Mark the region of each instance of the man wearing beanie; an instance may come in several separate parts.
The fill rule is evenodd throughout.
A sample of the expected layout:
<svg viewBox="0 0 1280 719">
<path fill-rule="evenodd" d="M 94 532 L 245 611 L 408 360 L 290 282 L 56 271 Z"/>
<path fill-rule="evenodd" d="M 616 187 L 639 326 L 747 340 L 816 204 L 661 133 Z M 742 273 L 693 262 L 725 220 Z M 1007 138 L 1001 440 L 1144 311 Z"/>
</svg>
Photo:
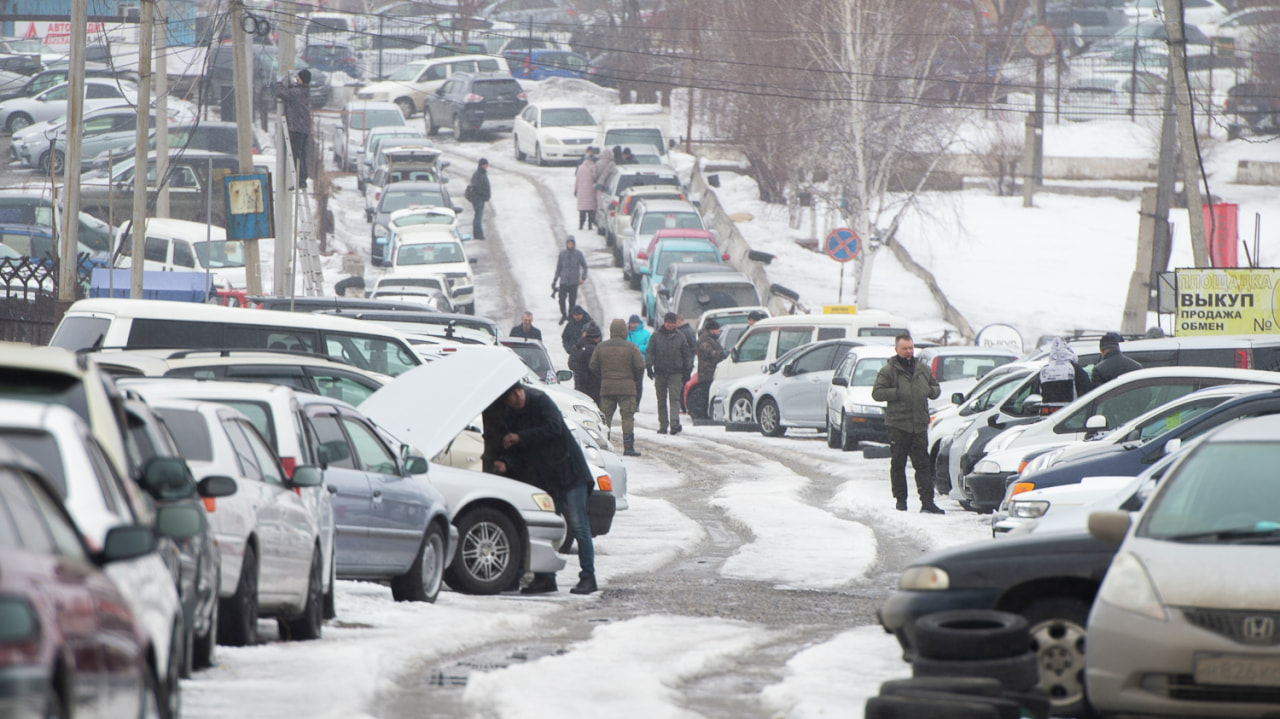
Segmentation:
<svg viewBox="0 0 1280 719">
<path fill-rule="evenodd" d="M 681 432 L 680 413 L 684 379 L 693 369 L 693 352 L 683 334 L 676 328 L 677 318 L 676 313 L 668 312 L 663 319 L 663 323 L 651 337 L 646 351 L 645 358 L 648 373 L 654 382 L 658 407 L 659 434 L 677 434 Z"/>
<path fill-rule="evenodd" d="M 634 416 L 638 399 L 634 388 L 640 384 L 644 376 L 645 364 L 639 348 L 627 340 L 627 323 L 620 319 L 613 319 L 610 325 L 610 338 L 596 346 L 589 363 L 590 370 L 599 378 L 600 409 L 605 418 L 606 430 L 610 433 L 614 410 L 620 411 L 625 456 L 639 456 L 634 445 Z"/>
<path fill-rule="evenodd" d="M 601 343 L 602 333 L 596 322 L 590 321 L 586 326 L 582 335 L 574 349 L 569 355 L 568 363 L 570 368 L 574 373 L 574 389 L 587 395 L 599 406 L 601 399 L 601 379 L 599 373 L 590 370 L 590 361 L 596 348 Z"/>
<path fill-rule="evenodd" d="M 308 69 L 301 69 L 296 75 L 296 82 L 278 81 L 274 87 L 274 96 L 283 102 L 291 149 L 297 166 L 298 187 L 305 190 L 310 174 L 310 164 L 308 158 L 312 128 L 312 122 L 310 102 L 310 87 L 311 75 Z"/>
<path fill-rule="evenodd" d="M 1143 368 L 1138 362 L 1122 354 L 1119 346 L 1123 338 L 1117 332 L 1107 332 L 1099 341 L 1101 359 L 1092 369 L 1090 377 L 1095 388 L 1128 372 Z"/>
<path fill-rule="evenodd" d="M 576 306 L 579 287 L 587 279 L 588 269 L 584 255 L 577 248 L 574 236 L 567 236 L 564 249 L 559 253 L 552 286 L 557 288 L 559 305 L 561 313 L 560 324 L 568 321 L 570 308 Z"/>
</svg>

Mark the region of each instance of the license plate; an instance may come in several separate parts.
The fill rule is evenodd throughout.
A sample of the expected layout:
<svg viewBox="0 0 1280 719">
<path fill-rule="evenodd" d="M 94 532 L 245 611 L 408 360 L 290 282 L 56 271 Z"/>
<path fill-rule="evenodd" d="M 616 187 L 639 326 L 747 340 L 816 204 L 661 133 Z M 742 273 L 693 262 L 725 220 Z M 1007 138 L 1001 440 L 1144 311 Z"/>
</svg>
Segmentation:
<svg viewBox="0 0 1280 719">
<path fill-rule="evenodd" d="M 1197 683 L 1206 684 L 1248 686 L 1280 686 L 1280 657 L 1267 657 L 1243 655 L 1199 654 L 1195 656 L 1194 675 Z"/>
</svg>

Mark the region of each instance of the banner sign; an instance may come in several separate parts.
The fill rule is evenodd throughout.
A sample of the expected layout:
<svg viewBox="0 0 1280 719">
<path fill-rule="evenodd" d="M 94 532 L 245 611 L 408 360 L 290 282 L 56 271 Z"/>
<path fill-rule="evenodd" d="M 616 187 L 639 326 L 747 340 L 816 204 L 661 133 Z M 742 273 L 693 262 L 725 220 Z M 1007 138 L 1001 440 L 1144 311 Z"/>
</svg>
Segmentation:
<svg viewBox="0 0 1280 719">
<path fill-rule="evenodd" d="M 1174 331 L 1176 336 L 1206 336 L 1230 334 L 1280 334 L 1276 288 L 1280 283 L 1280 269 L 1223 269 L 1176 269 L 1177 298 Z"/>
</svg>

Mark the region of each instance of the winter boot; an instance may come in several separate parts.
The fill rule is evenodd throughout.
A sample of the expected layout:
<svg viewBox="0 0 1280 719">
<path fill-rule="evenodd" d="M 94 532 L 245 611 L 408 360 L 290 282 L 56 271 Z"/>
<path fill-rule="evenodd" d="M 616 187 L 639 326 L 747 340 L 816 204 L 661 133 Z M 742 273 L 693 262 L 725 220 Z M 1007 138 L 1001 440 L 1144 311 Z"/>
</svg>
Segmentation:
<svg viewBox="0 0 1280 719">
<path fill-rule="evenodd" d="M 549 576 L 537 576 L 526 586 L 520 590 L 520 594 L 536 594 L 556 592 L 558 588 L 554 575 Z"/>
<path fill-rule="evenodd" d="M 945 511 L 935 504 L 932 498 L 926 500 L 922 500 L 922 506 L 920 511 L 923 513 L 934 514 L 939 514 L 937 515 L 945 514 Z"/>
<path fill-rule="evenodd" d="M 624 450 L 624 456 L 630 456 L 637 457 L 642 454 L 635 450 L 634 443 L 634 434 L 628 434 L 623 436 Z"/>
<path fill-rule="evenodd" d="M 673 435 L 679 434 L 682 430 L 682 426 L 678 423 L 673 424 L 670 430 L 670 434 Z"/>
<path fill-rule="evenodd" d="M 595 593 L 599 588 L 593 575 L 588 575 L 581 578 L 577 585 L 570 590 L 570 593 L 579 595 Z"/>
</svg>

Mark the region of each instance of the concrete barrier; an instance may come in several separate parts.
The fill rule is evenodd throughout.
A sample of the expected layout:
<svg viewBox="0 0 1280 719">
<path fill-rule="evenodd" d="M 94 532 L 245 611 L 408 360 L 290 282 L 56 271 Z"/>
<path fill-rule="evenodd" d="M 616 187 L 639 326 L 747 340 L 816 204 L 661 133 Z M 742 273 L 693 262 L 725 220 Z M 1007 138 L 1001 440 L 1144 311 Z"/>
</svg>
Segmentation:
<svg viewBox="0 0 1280 719">
<path fill-rule="evenodd" d="M 1238 163 L 1235 182 L 1239 184 L 1254 185 L 1280 185 L 1280 162 L 1272 162 L 1241 160 Z"/>
</svg>

